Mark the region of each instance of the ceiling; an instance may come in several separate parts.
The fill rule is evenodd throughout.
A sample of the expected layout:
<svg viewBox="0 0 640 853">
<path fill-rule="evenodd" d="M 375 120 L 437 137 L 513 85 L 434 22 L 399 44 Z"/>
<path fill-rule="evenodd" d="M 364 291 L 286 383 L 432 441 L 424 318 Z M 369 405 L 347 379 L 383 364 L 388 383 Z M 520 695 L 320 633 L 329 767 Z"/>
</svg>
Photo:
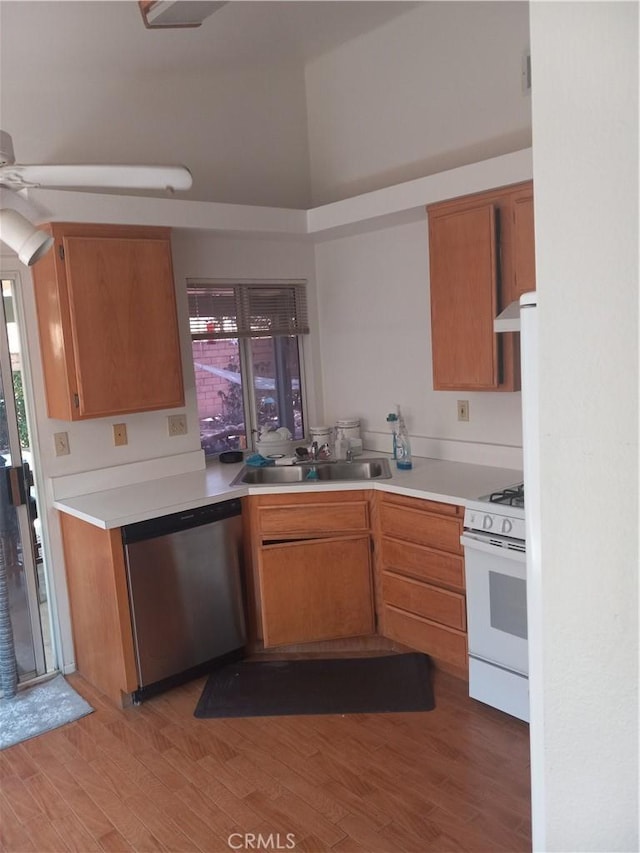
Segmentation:
<svg viewBox="0 0 640 853">
<path fill-rule="evenodd" d="M 22 74 L 50 73 L 53 66 L 57 73 L 89 74 L 106 71 L 135 76 L 177 68 L 181 70 L 228 69 L 241 65 L 297 61 L 303 63 L 381 25 L 415 7 L 418 3 L 399 0 L 375 2 L 340 0 L 321 0 L 273 2 L 269 0 L 233 0 L 207 18 L 199 28 L 158 30 L 145 29 L 137 2 L 133 0 L 93 0 L 81 2 L 62 0 L 0 0 L 0 27 L 12 36 L 2 43 L 1 59 L 3 76 L 19 66 L 28 46 L 30 67 L 21 69 Z"/>
<path fill-rule="evenodd" d="M 195 200 L 291 207 L 310 206 L 310 182 L 305 77 L 307 63 L 416 9 L 424 3 L 398 1 L 299 0 L 232 0 L 209 16 L 199 28 L 146 29 L 136 0 L 0 0 L 0 127 L 12 135 L 17 163 L 186 163 L 193 173 L 194 187 L 180 197 Z"/>
</svg>

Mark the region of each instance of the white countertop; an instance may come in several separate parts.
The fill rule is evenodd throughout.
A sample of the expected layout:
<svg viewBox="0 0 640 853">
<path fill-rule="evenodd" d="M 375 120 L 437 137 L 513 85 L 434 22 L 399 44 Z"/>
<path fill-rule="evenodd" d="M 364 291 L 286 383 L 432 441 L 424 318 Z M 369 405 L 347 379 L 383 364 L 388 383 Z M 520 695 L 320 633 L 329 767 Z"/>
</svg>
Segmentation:
<svg viewBox="0 0 640 853">
<path fill-rule="evenodd" d="M 393 461 L 389 459 L 393 474 L 391 479 L 326 483 L 309 482 L 277 485 L 229 486 L 242 468 L 242 464 L 223 464 L 216 461 L 203 470 L 156 479 L 121 487 L 54 501 L 54 508 L 104 529 L 110 529 L 148 519 L 251 494 L 264 494 L 365 489 L 382 490 L 420 498 L 464 505 L 490 492 L 522 481 L 522 472 L 517 470 L 414 457 L 412 470 L 398 472 Z M 365 452 L 362 458 L 381 457 L 385 454 Z"/>
</svg>

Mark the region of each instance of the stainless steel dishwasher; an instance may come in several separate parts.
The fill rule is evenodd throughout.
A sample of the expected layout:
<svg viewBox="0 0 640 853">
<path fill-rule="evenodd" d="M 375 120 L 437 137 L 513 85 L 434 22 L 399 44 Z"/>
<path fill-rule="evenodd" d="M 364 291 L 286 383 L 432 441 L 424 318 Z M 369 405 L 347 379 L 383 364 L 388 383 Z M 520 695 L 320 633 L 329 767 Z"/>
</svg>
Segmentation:
<svg viewBox="0 0 640 853">
<path fill-rule="evenodd" d="M 234 499 L 125 526 L 122 530 L 139 686 L 133 697 L 137 702 L 207 671 L 214 665 L 241 657 L 245 642 L 245 627 L 241 576 L 242 530 L 240 500 Z"/>
</svg>

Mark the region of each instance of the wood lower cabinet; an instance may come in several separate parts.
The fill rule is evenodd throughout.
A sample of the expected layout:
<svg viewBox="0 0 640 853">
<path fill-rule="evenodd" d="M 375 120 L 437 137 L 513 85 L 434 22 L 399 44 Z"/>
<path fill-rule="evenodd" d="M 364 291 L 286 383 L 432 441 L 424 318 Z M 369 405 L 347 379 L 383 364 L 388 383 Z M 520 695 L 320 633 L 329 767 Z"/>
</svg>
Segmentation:
<svg viewBox="0 0 640 853">
<path fill-rule="evenodd" d="M 326 538 L 262 546 L 260 567 L 263 629 L 265 647 L 359 636 L 370 634 L 375 630 L 372 597 L 370 561 L 370 536 L 366 534 L 353 537 Z"/>
<path fill-rule="evenodd" d="M 376 631 L 373 595 L 369 501 L 366 491 L 261 495 L 248 497 L 251 534 L 252 563 L 254 568 L 252 590 L 255 607 L 254 640 L 264 643 L 264 648 L 370 635 Z"/>
<path fill-rule="evenodd" d="M 380 631 L 385 637 L 431 655 L 438 664 L 459 673 L 467 670 L 467 650 L 464 557 L 460 539 L 463 523 L 463 507 L 387 493 L 377 493 L 378 543 L 377 574 Z"/>
<path fill-rule="evenodd" d="M 138 686 L 122 539 L 120 529 L 105 530 L 67 514 L 60 514 L 77 670 L 81 675 L 118 705 L 122 705 Z"/>
<path fill-rule="evenodd" d="M 54 237 L 55 245 L 33 269 L 35 295 L 49 417 L 69 421 L 184 406 L 184 390 L 169 229 L 56 223 L 43 227 Z"/>
<path fill-rule="evenodd" d="M 433 380 L 434 390 L 517 390 L 520 386 L 519 357 L 519 339 L 516 333 L 496 334 L 492 324 L 498 313 L 523 293 L 535 289 L 535 272 L 533 186 L 531 181 L 442 202 L 428 206 Z"/>
</svg>

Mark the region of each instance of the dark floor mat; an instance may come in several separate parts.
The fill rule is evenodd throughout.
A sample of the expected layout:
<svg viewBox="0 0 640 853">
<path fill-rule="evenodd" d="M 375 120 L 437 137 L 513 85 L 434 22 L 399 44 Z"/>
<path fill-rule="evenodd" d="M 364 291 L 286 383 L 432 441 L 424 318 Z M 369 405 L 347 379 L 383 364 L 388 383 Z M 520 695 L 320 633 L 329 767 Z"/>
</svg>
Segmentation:
<svg viewBox="0 0 640 853">
<path fill-rule="evenodd" d="M 428 656 L 416 653 L 374 657 L 300 660 L 243 662 L 227 665 L 210 675 L 195 711 L 195 716 L 201 718 L 398 712 L 433 710 L 435 705 L 431 684 L 431 664 Z"/>
</svg>

